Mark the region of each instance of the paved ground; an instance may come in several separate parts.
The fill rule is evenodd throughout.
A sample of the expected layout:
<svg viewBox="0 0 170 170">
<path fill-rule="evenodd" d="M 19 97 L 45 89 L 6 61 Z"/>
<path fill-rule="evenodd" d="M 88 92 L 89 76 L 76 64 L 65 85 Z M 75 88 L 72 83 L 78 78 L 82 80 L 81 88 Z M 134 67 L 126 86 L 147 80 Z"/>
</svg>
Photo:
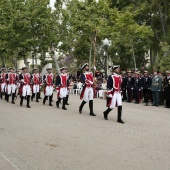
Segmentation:
<svg viewBox="0 0 170 170">
<path fill-rule="evenodd" d="M 71 95 L 67 112 L 55 107 L 43 106 L 42 101 L 38 104 L 34 102 L 31 104 L 32 108 L 28 110 L 25 106 L 21 107 L 19 105 L 19 100 L 14 106 L 10 103 L 0 100 L 0 170 L 163 170 L 170 170 L 170 110 L 159 107 L 144 107 L 142 104 L 138 105 L 126 103 L 123 103 L 123 119 L 126 123 L 124 125 L 116 123 L 117 114 L 115 110 L 110 113 L 108 121 L 104 120 L 102 113 L 105 108 L 105 101 L 101 99 L 95 99 L 94 108 L 97 117 L 89 117 L 88 105 L 85 106 L 82 116 L 78 113 L 79 97 Z"/>
</svg>

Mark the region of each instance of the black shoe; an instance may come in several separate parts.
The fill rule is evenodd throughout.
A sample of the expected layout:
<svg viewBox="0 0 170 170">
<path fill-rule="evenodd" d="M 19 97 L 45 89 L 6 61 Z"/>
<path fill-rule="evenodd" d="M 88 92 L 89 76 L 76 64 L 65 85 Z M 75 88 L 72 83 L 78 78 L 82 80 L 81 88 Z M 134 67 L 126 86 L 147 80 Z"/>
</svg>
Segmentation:
<svg viewBox="0 0 170 170">
<path fill-rule="evenodd" d="M 124 123 L 121 119 L 116 121 L 118 122 L 119 123 L 125 124 Z"/>
<path fill-rule="evenodd" d="M 66 107 L 62 107 L 63 110 L 67 110 L 67 108 Z"/>
<path fill-rule="evenodd" d="M 56 103 L 57 108 L 59 108 L 59 102 L 57 100 Z"/>
<path fill-rule="evenodd" d="M 156 105 L 157 108 L 159 105 Z"/>
<path fill-rule="evenodd" d="M 90 116 L 97 116 L 93 113 L 90 113 Z"/>
<path fill-rule="evenodd" d="M 53 106 L 50 102 L 49 106 Z"/>
<path fill-rule="evenodd" d="M 157 106 L 153 104 L 152 104 L 152 106 Z"/>
<path fill-rule="evenodd" d="M 35 101 L 38 102 L 39 104 L 39 101 Z"/>
<path fill-rule="evenodd" d="M 14 100 L 12 103 L 13 104 L 15 104 Z"/>
<path fill-rule="evenodd" d="M 38 99 L 42 99 L 40 96 Z"/>
<path fill-rule="evenodd" d="M 106 112 L 103 112 L 104 116 L 104 119 L 107 120 L 108 120 L 108 118 Z"/>
<path fill-rule="evenodd" d="M 27 108 L 32 108 L 29 106 L 27 106 Z"/>
<path fill-rule="evenodd" d="M 69 103 L 64 104 L 67 105 L 69 105 Z"/>
</svg>

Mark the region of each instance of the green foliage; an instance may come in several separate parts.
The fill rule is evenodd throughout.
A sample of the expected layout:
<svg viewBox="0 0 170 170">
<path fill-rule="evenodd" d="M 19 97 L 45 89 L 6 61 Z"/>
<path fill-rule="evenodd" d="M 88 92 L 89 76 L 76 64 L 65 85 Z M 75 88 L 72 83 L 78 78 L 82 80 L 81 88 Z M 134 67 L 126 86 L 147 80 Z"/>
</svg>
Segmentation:
<svg viewBox="0 0 170 170">
<path fill-rule="evenodd" d="M 42 65 L 46 64 L 45 58 L 45 54 L 51 47 L 58 48 L 61 53 L 66 56 L 66 60 L 64 64 L 71 65 L 67 63 L 69 59 L 74 67 L 78 69 L 81 64 L 89 61 L 89 54 L 92 49 L 92 65 L 95 57 L 97 65 L 97 69 L 104 69 L 104 59 L 103 55 L 104 49 L 102 42 L 103 38 L 108 38 L 112 42 L 110 47 L 108 49 L 108 53 L 114 65 L 115 64 L 121 64 L 122 69 L 134 68 L 134 55 L 136 60 L 136 66 L 139 68 L 144 67 L 149 61 L 152 68 L 169 69 L 170 45 L 170 0 L 140 0 L 136 1 L 132 0 L 97 0 L 85 0 L 81 1 L 77 0 L 56 0 L 55 6 L 56 10 L 52 10 L 49 6 L 49 0 L 1 0 L 0 5 L 0 57 L 1 65 L 13 66 L 19 58 L 23 58 L 26 65 L 28 56 L 29 57 L 32 51 L 33 57 L 36 57 L 36 53 L 41 53 L 40 58 Z M 146 54 L 150 53 L 150 61 L 146 60 Z M 94 44 L 94 38 L 96 35 L 96 44 Z M 58 47 L 59 41 L 62 44 Z"/>
</svg>

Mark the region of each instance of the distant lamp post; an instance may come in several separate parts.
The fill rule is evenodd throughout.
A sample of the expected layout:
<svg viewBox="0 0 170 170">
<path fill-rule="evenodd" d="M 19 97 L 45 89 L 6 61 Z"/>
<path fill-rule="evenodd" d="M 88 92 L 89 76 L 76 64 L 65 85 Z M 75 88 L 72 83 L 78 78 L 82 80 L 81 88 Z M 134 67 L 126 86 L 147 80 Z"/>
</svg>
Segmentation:
<svg viewBox="0 0 170 170">
<path fill-rule="evenodd" d="M 105 68 L 104 67 L 105 73 L 105 80 L 107 80 L 107 60 L 108 56 L 107 51 L 107 47 L 110 46 L 110 41 L 106 38 L 103 40 L 103 44 L 105 48 L 104 51 L 105 49 L 104 53 L 105 61 L 104 66 Z"/>
</svg>

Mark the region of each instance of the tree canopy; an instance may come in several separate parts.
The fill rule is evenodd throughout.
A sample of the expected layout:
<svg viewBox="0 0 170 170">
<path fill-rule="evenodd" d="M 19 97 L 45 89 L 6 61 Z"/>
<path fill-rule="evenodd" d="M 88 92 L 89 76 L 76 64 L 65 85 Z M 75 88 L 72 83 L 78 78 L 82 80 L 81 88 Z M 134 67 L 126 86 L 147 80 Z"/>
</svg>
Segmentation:
<svg viewBox="0 0 170 170">
<path fill-rule="evenodd" d="M 123 70 L 134 68 L 135 66 L 140 69 L 147 66 L 163 71 L 170 69 L 170 2 L 167 0 L 140 0 L 136 1 L 132 0 L 85 0 L 81 1 L 77 0 L 56 0 L 55 9 L 51 9 L 49 6 L 49 0 L 1 0 L 0 5 L 0 52 L 1 66 L 16 66 L 18 59 L 22 58 L 27 65 L 27 59 L 31 54 L 36 60 L 36 54 L 41 53 L 40 58 L 42 66 L 46 63 L 45 58 L 45 54 L 52 46 L 55 50 L 57 49 L 67 57 L 61 61 L 69 67 L 71 62 L 74 70 L 78 69 L 81 64 L 89 61 L 90 51 L 92 55 L 92 65 L 95 65 L 99 69 L 104 69 L 103 56 L 104 47 L 102 41 L 102 40 L 106 38 L 110 40 L 111 44 L 108 48 L 108 54 L 113 64 L 120 64 Z"/>
</svg>

